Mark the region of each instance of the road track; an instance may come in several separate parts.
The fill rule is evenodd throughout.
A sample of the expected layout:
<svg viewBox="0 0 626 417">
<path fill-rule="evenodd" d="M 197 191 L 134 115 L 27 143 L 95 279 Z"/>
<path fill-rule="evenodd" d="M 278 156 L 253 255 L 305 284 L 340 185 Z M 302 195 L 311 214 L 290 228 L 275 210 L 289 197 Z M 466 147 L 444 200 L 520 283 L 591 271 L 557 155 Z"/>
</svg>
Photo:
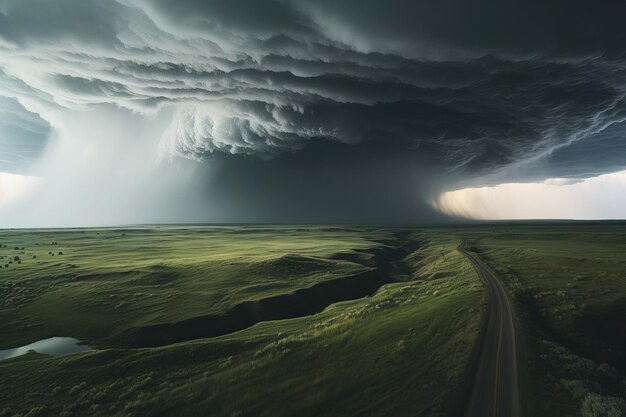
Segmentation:
<svg viewBox="0 0 626 417">
<path fill-rule="evenodd" d="M 510 298 L 504 286 L 489 267 L 485 265 L 475 253 L 468 251 L 465 239 L 461 239 L 458 250 L 467 257 L 484 283 L 489 293 L 489 301 L 486 328 L 483 334 L 478 359 L 465 417 L 520 417 L 520 404 L 518 378 L 518 361 L 513 306 Z"/>
</svg>

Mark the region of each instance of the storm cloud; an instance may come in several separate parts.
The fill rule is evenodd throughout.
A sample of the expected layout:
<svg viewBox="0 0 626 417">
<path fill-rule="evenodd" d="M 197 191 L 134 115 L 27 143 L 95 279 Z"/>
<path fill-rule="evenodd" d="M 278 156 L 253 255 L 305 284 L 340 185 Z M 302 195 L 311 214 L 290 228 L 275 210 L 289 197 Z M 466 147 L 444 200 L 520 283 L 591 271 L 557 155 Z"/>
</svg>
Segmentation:
<svg viewBox="0 0 626 417">
<path fill-rule="evenodd" d="M 235 0 L 231 1 L 167 0 L 7 0 L 0 5 L 0 95 L 39 116 L 30 129 L 40 133 L 44 124 L 63 131 L 67 112 L 96 112 L 108 106 L 164 125 L 151 145 L 159 149 L 161 161 L 188 159 L 219 166 L 217 177 L 203 189 L 215 201 L 231 201 L 229 207 L 257 206 L 256 214 L 223 215 L 233 220 L 344 221 L 358 212 L 363 221 L 376 221 L 378 217 L 410 222 L 431 216 L 425 203 L 429 195 L 458 185 L 598 174 L 622 169 L 625 160 L 614 156 L 606 163 L 606 150 L 621 146 L 626 116 L 626 31 L 623 24 L 626 9 L 615 2 L 602 5 L 586 1 L 492 3 L 389 1 L 361 1 Z M 275 217 L 259 213 L 264 205 L 280 208 Z M 383 197 L 390 203 L 381 208 L 372 202 Z M 313 208 L 320 200 L 333 201 L 328 206 Z M 294 212 L 311 214 L 300 218 Z"/>
<path fill-rule="evenodd" d="M 0 172 L 16 172 L 27 171 L 32 164 L 40 157 L 49 133 L 49 125 L 35 114 L 28 111 L 15 100 L 0 97 Z"/>
</svg>

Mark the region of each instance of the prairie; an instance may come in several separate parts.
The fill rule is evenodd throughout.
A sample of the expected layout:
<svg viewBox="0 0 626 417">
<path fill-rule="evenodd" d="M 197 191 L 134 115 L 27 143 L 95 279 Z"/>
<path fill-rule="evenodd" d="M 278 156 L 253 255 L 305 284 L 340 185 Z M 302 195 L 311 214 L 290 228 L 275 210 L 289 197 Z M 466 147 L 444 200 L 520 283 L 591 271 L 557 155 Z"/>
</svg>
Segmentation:
<svg viewBox="0 0 626 417">
<path fill-rule="evenodd" d="M 33 353 L 0 362 L 0 402 L 4 407 L 3 415 L 207 415 L 277 415 L 397 414 L 444 415 L 460 408 L 481 320 L 484 295 L 474 270 L 456 250 L 457 238 L 452 235 L 421 236 L 418 231 L 370 228 L 258 228 L 254 227 L 216 228 L 195 227 L 3 232 L 3 256 L 18 254 L 26 260 L 3 270 L 2 344 L 5 348 L 56 335 L 76 337 L 96 349 L 87 352 L 55 357 Z M 249 327 L 217 337 L 194 339 L 143 348 L 125 347 L 123 331 L 161 323 L 174 323 L 205 314 L 224 314 L 234 306 L 279 295 L 286 296 L 319 284 L 369 272 L 384 274 L 388 279 L 370 295 L 333 303 L 315 314 L 256 323 Z M 377 265 L 393 253 L 393 272 Z"/>
<path fill-rule="evenodd" d="M 625 414 L 626 225 L 617 223 L 505 224 L 420 228 L 293 226 L 163 226 L 89 229 L 0 231 L 0 279 L 0 349 L 17 347 L 55 336 L 77 338 L 93 349 L 60 357 L 31 353 L 0 362 L 0 416 L 207 416 L 287 416 L 386 415 L 457 416 L 464 412 L 486 316 L 487 292 L 472 265 L 457 249 L 461 237 L 505 285 L 514 303 L 516 323 L 523 350 L 520 358 L 523 416 L 617 416 Z"/>
</svg>

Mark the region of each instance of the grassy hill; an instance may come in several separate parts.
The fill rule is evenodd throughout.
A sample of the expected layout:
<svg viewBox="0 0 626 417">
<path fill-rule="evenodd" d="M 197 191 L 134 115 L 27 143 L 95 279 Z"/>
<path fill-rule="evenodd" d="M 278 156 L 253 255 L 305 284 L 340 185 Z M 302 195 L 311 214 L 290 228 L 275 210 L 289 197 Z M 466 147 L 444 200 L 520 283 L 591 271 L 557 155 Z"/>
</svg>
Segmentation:
<svg viewBox="0 0 626 417">
<path fill-rule="evenodd" d="M 3 343 L 30 342 L 45 335 L 74 336 L 94 345 L 98 350 L 59 358 L 33 354 L 0 362 L 0 403 L 6 406 L 5 415 L 208 415 L 314 415 L 443 415 L 461 407 L 483 311 L 484 293 L 471 265 L 455 250 L 458 241 L 454 235 L 422 235 L 409 231 L 402 233 L 404 241 L 420 242 L 416 250 L 406 252 L 394 266 L 400 273 L 373 295 L 333 304 L 315 315 L 259 323 L 244 330 L 214 338 L 192 340 L 156 347 L 135 349 L 107 347 L 110 334 L 149 323 L 170 322 L 212 312 L 217 314 L 236 304 L 277 294 L 287 294 L 323 282 L 375 269 L 385 249 L 402 247 L 397 231 L 373 229 L 281 228 L 195 228 L 191 229 L 146 229 L 31 232 L 8 232 L 1 238 L 13 245 L 24 245 L 23 256 L 45 257 L 53 244 L 63 255 L 18 264 L 1 278 L 6 288 L 25 287 L 26 298 L 17 300 L 11 291 L 4 293 L 6 304 L 2 311 Z"/>
<path fill-rule="evenodd" d="M 526 416 L 614 416 L 625 415 L 626 225 L 601 224 L 510 224 L 411 229 L 363 227 L 145 227 L 114 229 L 0 231 L 0 277 L 0 348 L 15 347 L 53 336 L 71 336 L 86 342 L 95 349 L 58 358 L 34 353 L 0 362 L 0 416 L 346 416 L 462 416 L 486 312 L 486 291 L 468 260 L 456 250 L 460 236 L 498 274 L 513 297 L 522 345 L 522 391 Z"/>
</svg>

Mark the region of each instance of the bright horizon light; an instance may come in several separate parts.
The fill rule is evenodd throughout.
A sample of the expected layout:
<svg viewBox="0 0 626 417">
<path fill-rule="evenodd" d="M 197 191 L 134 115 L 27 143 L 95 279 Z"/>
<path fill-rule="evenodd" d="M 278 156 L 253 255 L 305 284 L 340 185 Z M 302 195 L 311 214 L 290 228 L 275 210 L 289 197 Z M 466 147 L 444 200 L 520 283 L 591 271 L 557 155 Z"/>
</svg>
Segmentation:
<svg viewBox="0 0 626 417">
<path fill-rule="evenodd" d="M 36 190 L 42 184 L 42 179 L 38 177 L 0 172 L 0 208 L 4 208 L 18 202 Z"/>
<path fill-rule="evenodd" d="M 626 219 L 626 171 L 622 171 L 581 180 L 572 180 L 560 178 L 552 178 L 539 183 L 507 183 L 494 186 L 462 189 L 443 193 L 431 204 L 443 213 L 458 217 L 480 220 L 562 219 L 587 220 Z"/>
</svg>

